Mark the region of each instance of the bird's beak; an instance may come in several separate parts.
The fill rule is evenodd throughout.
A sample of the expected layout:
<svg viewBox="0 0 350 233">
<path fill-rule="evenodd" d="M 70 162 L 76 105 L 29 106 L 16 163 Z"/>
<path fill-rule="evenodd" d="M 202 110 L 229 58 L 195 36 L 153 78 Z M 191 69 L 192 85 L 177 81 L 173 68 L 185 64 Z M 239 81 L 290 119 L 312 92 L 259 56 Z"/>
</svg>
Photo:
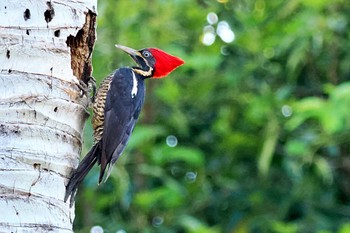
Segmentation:
<svg viewBox="0 0 350 233">
<path fill-rule="evenodd" d="M 116 47 L 122 50 L 134 58 L 138 57 L 136 56 L 141 56 L 140 52 L 134 49 L 121 45 L 115 44 L 115 48 Z"/>
</svg>

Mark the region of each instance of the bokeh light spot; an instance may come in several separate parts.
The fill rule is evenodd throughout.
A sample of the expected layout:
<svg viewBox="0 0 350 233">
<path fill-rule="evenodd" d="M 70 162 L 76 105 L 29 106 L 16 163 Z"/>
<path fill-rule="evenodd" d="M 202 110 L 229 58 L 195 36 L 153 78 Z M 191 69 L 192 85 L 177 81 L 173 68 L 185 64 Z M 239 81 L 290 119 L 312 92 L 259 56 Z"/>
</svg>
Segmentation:
<svg viewBox="0 0 350 233">
<path fill-rule="evenodd" d="M 103 233 L 104 231 L 102 227 L 97 225 L 95 226 L 94 226 L 90 229 L 90 233 Z"/>
<path fill-rule="evenodd" d="M 235 40 L 235 35 L 233 31 L 231 29 L 229 25 L 226 21 L 220 21 L 218 24 L 217 30 L 216 31 L 217 33 L 220 37 L 225 43 L 230 43 Z"/>
<path fill-rule="evenodd" d="M 166 140 L 166 144 L 170 147 L 176 147 L 178 143 L 178 142 L 177 138 L 173 135 L 168 135 L 170 136 L 167 136 Z"/>
<path fill-rule="evenodd" d="M 157 216 L 152 219 L 152 224 L 154 227 L 158 227 L 163 224 L 164 220 L 163 217 Z"/>
<path fill-rule="evenodd" d="M 190 171 L 186 173 L 186 181 L 190 183 L 191 183 L 195 182 L 197 177 L 197 173 L 192 171 Z"/>
<path fill-rule="evenodd" d="M 215 36 L 216 38 L 215 31 L 214 27 L 207 25 L 209 26 L 205 26 L 203 30 L 204 33 L 202 39 L 202 43 L 207 46 L 208 46 L 212 45 L 215 41 Z"/>
<path fill-rule="evenodd" d="M 265 58 L 270 59 L 274 57 L 275 55 L 275 49 L 271 47 L 267 47 L 269 48 L 265 48 L 263 51 L 263 54 Z"/>
<path fill-rule="evenodd" d="M 126 231 L 122 229 L 121 230 L 117 230 L 116 233 L 126 233 Z"/>
<path fill-rule="evenodd" d="M 229 51 L 227 47 L 228 46 L 221 46 L 220 51 L 221 54 L 225 56 L 229 55 Z"/>
<path fill-rule="evenodd" d="M 254 6 L 255 10 L 260 11 L 264 10 L 265 8 L 265 4 L 266 6 L 265 1 L 261 0 L 258 0 L 256 1 Z"/>
<path fill-rule="evenodd" d="M 287 105 L 283 105 L 281 109 L 281 111 L 284 117 L 290 117 L 292 115 L 293 111 L 291 107 Z"/>
<path fill-rule="evenodd" d="M 216 13 L 212 12 L 210 12 L 209 14 L 208 12 L 207 19 L 208 23 L 212 25 L 217 23 L 218 21 L 218 17 Z"/>
</svg>

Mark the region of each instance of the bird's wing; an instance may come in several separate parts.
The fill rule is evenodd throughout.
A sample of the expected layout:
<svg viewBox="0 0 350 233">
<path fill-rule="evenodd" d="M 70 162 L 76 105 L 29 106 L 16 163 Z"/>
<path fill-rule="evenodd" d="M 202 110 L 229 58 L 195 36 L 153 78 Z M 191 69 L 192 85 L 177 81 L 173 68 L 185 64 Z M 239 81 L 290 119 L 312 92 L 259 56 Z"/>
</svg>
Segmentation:
<svg viewBox="0 0 350 233">
<path fill-rule="evenodd" d="M 123 69 L 123 68 L 116 71 L 106 98 L 105 112 L 104 127 L 102 139 L 102 151 L 100 161 L 101 166 L 99 182 L 101 182 L 105 172 L 106 168 L 116 162 L 126 145 L 133 130 L 143 103 L 144 94 L 143 92 L 133 97 L 131 93 L 132 81 L 129 77 L 132 77 L 132 73 L 131 69 Z"/>
</svg>

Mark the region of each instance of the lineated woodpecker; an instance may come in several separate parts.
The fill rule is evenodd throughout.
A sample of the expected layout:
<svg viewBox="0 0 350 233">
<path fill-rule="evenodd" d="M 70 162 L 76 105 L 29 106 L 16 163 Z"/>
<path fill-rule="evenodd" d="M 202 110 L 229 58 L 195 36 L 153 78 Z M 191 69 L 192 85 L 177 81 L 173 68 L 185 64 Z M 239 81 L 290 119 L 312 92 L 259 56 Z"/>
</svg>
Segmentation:
<svg viewBox="0 0 350 233">
<path fill-rule="evenodd" d="M 99 184 L 105 175 L 105 181 L 109 176 L 113 165 L 122 153 L 128 141 L 140 113 L 145 97 L 145 89 L 144 80 L 148 78 L 161 78 L 166 76 L 175 69 L 183 64 L 184 61 L 161 50 L 156 48 L 145 48 L 138 51 L 121 45 L 114 45 L 118 48 L 129 54 L 138 66 L 119 68 L 103 80 L 97 92 L 92 106 L 93 110 L 92 123 L 95 141 L 94 145 L 81 162 L 78 167 L 74 172 L 66 187 L 65 202 L 71 195 L 70 202 L 72 206 L 78 187 L 92 167 L 97 162 L 100 167 Z M 107 174 L 105 174 L 107 168 Z"/>
</svg>

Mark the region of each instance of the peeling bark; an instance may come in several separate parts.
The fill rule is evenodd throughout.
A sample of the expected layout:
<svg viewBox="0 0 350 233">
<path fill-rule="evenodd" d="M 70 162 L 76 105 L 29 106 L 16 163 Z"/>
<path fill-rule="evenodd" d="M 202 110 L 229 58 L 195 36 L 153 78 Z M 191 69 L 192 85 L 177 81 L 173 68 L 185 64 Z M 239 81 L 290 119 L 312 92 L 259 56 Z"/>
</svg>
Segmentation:
<svg viewBox="0 0 350 233">
<path fill-rule="evenodd" d="M 87 115 L 86 110 L 88 103 L 88 97 L 83 95 L 78 86 L 80 80 L 86 83 L 92 72 L 91 55 L 95 39 L 96 1 L 92 0 L 72 1 L 74 0 L 33 1 L 1 0 L 0 5 L 0 178 L 0 232 L 56 232 L 71 233 L 74 216 L 74 209 L 69 208 L 69 204 L 63 202 L 65 191 L 65 184 L 72 169 L 77 165 L 82 143 L 82 131 Z"/>
<path fill-rule="evenodd" d="M 86 15 L 86 20 L 84 26 L 78 32 L 75 36 L 70 35 L 67 39 L 66 43 L 70 47 L 71 53 L 71 66 L 73 70 L 73 74 L 77 77 L 79 77 L 83 82 L 88 83 L 89 79 L 92 72 L 92 64 L 91 57 L 94 44 L 96 39 L 95 26 L 96 18 L 96 14 L 90 11 Z"/>
</svg>

